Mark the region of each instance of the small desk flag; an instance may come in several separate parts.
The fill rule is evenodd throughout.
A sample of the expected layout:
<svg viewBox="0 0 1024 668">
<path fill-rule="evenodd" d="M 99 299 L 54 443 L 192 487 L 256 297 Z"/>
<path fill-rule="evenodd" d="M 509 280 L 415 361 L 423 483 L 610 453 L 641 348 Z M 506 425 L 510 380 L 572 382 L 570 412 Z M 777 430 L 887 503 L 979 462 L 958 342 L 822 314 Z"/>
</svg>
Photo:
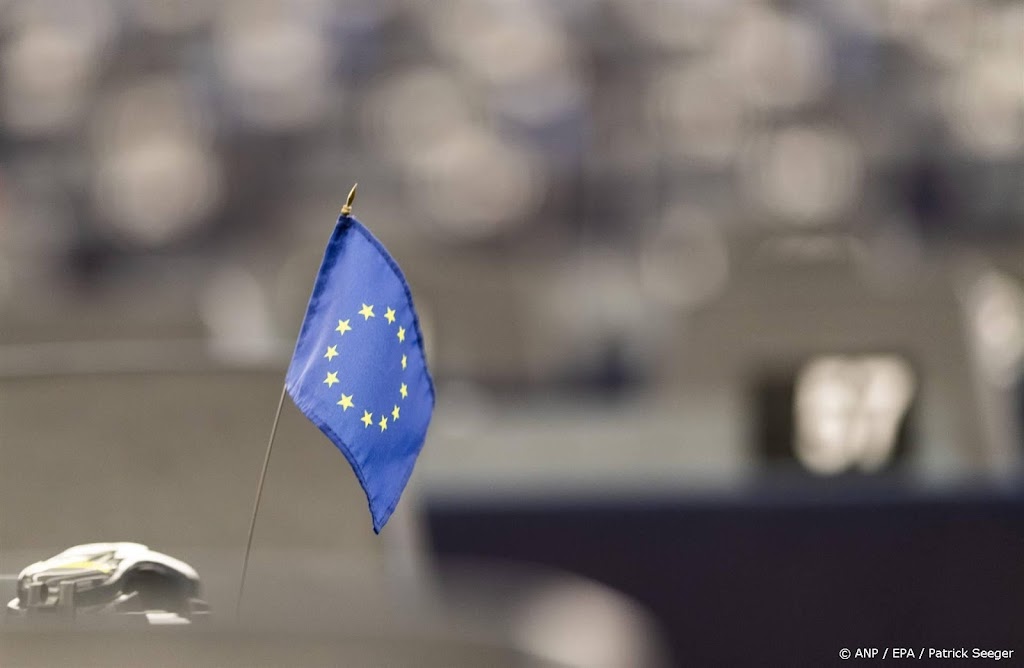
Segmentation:
<svg viewBox="0 0 1024 668">
<path fill-rule="evenodd" d="M 329 438 L 348 460 L 367 496 L 375 533 L 380 531 L 393 512 L 423 446 L 434 404 L 434 389 L 424 356 L 422 337 L 408 285 L 399 267 L 384 247 L 357 219 L 343 213 L 339 218 L 326 249 L 286 377 L 286 388 L 297 408 Z"/>
</svg>

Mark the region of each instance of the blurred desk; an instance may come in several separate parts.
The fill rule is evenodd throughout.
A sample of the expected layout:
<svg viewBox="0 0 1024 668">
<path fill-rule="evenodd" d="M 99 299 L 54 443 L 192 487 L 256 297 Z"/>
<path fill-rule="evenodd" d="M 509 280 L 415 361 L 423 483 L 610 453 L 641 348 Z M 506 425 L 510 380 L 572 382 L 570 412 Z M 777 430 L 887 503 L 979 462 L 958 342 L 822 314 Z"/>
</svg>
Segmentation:
<svg viewBox="0 0 1024 668">
<path fill-rule="evenodd" d="M 177 629 L 119 630 L 46 629 L 42 628 L 0 629 L 0 660 L 4 665 L 24 667 L 90 666 L 177 666 L 191 668 L 199 666 L 237 667 L 264 666 L 339 666 L 343 665 L 434 666 L 543 666 L 547 664 L 509 648 L 385 627 L 371 634 L 346 634 L 337 630 L 325 631 L 237 628 L 196 629 L 186 627 Z"/>
</svg>

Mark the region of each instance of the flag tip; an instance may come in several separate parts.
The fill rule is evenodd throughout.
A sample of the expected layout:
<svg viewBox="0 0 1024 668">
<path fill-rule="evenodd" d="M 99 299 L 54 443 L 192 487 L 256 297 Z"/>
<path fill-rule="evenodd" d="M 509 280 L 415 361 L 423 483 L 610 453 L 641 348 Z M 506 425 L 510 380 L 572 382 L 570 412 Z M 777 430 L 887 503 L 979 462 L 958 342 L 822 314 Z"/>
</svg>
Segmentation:
<svg viewBox="0 0 1024 668">
<path fill-rule="evenodd" d="M 350 216 L 352 212 L 352 207 L 356 194 L 358 183 L 355 183 L 351 189 L 347 197 L 346 202 L 341 209 L 341 214 L 344 216 Z"/>
</svg>

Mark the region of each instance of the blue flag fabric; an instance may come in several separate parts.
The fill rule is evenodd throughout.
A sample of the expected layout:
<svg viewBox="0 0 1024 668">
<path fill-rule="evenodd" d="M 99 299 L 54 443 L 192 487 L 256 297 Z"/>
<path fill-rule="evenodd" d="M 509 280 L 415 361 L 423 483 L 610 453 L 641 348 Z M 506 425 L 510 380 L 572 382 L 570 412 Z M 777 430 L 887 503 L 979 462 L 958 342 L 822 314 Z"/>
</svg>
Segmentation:
<svg viewBox="0 0 1024 668">
<path fill-rule="evenodd" d="M 422 336 L 408 285 L 399 267 L 381 243 L 352 216 L 341 215 L 329 240 L 286 377 L 286 389 L 295 404 L 344 454 L 367 495 L 375 532 L 379 532 L 392 514 L 407 483 L 425 439 L 434 404 L 434 388 L 424 357 Z"/>
</svg>

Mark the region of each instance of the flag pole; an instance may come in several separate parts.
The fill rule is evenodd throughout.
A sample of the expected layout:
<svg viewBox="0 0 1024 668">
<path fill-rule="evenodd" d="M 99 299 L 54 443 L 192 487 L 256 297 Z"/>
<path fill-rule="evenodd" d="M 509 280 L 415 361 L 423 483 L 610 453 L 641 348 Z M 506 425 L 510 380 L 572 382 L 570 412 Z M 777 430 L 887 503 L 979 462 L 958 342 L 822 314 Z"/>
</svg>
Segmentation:
<svg viewBox="0 0 1024 668">
<path fill-rule="evenodd" d="M 241 576 L 236 604 L 235 618 L 237 623 L 240 618 L 246 578 L 256 522 L 264 485 L 269 465 L 272 449 L 280 419 L 286 392 L 286 385 L 283 385 L 271 429 L 264 460 L 258 484 L 251 518 L 243 561 Z M 346 202 L 341 209 L 341 215 L 350 217 L 357 189 L 358 182 L 351 189 L 347 197 Z"/>
<path fill-rule="evenodd" d="M 249 528 L 246 548 L 244 556 L 240 584 L 236 604 L 236 623 L 240 618 L 241 608 L 248 565 L 256 522 L 266 476 L 273 446 L 287 388 L 283 386 L 271 430 L 259 481 Z"/>
</svg>

